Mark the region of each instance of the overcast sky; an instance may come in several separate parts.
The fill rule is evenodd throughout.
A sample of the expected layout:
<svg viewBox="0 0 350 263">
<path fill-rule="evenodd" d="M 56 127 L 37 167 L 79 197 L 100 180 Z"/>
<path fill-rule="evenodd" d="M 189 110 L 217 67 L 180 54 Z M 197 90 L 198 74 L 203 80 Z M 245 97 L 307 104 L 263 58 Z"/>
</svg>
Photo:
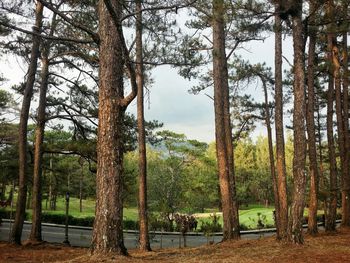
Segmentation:
<svg viewBox="0 0 350 263">
<path fill-rule="evenodd" d="M 188 90 L 196 83 L 185 80 L 177 74 L 177 71 L 167 66 L 161 66 L 154 70 L 152 74 L 155 82 L 151 89 L 150 98 L 150 108 L 146 103 L 145 118 L 148 120 L 156 119 L 164 123 L 164 129 L 168 129 L 176 132 L 185 134 L 189 139 L 195 139 L 206 142 L 211 142 L 215 140 L 214 113 L 213 101 L 202 93 L 195 95 L 188 93 Z M 251 63 L 261 63 L 265 62 L 268 66 L 273 68 L 274 62 L 274 38 L 273 36 L 262 42 L 252 42 L 237 52 L 245 59 L 249 59 Z M 261 90 L 257 87 L 250 87 L 248 92 L 253 95 L 255 101 L 262 101 L 263 99 Z M 283 55 L 292 61 L 292 49 L 290 40 L 286 39 Z M 258 126 L 253 134 L 255 136 L 266 133 L 264 127 Z M 136 113 L 136 101 L 129 108 L 129 112 Z"/>
<path fill-rule="evenodd" d="M 176 132 L 185 134 L 189 139 L 195 139 L 206 142 L 211 142 L 215 140 L 214 115 L 213 101 L 202 93 L 198 95 L 189 94 L 188 90 L 196 83 L 185 80 L 177 74 L 177 70 L 167 66 L 161 66 L 152 71 L 152 75 L 154 83 L 150 90 L 150 97 L 149 105 L 145 102 L 145 116 L 146 120 L 157 120 L 164 123 L 164 129 L 168 129 Z M 251 42 L 238 52 L 245 59 L 249 59 L 251 63 L 266 62 L 268 66 L 273 68 L 274 58 L 274 38 L 270 37 L 263 42 Z M 1 87 L 8 90 L 11 85 L 21 82 L 28 66 L 15 59 L 2 56 L 0 63 L 0 72 L 11 81 L 5 82 Z M 292 50 L 290 40 L 286 40 L 284 50 L 284 54 L 288 59 L 292 60 Z M 256 87 L 251 87 L 249 92 L 252 93 L 256 101 L 263 100 L 261 91 Z M 264 127 L 258 126 L 253 136 L 266 133 Z M 136 113 L 136 100 L 129 107 L 129 112 Z M 211 94 L 212 90 L 207 92 Z"/>
</svg>

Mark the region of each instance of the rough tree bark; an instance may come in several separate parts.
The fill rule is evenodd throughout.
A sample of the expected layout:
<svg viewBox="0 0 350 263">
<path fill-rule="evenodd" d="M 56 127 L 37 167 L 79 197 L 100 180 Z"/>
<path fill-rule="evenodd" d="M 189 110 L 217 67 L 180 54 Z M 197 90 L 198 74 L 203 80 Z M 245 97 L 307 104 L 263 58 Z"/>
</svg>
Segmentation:
<svg viewBox="0 0 350 263">
<path fill-rule="evenodd" d="M 276 181 L 278 193 L 278 198 L 279 214 L 276 209 L 276 218 L 279 225 L 277 235 L 277 239 L 285 240 L 287 238 L 288 220 L 288 211 L 287 192 L 286 175 L 285 152 L 284 134 L 283 113 L 283 96 L 282 73 L 282 22 L 278 13 L 275 16 L 275 121 L 276 143 Z M 279 10 L 278 4 L 276 4 L 275 11 Z"/>
<path fill-rule="evenodd" d="M 33 89 L 37 67 L 37 62 L 39 55 L 39 49 L 41 40 L 39 36 L 33 35 L 33 42 L 31 51 L 30 62 L 28 70 L 27 79 L 22 104 L 19 127 L 19 140 L 18 144 L 19 150 L 19 184 L 15 218 L 13 228 L 10 237 L 10 242 L 20 245 L 25 214 L 26 199 L 27 191 L 27 129 L 30 106 L 33 93 Z M 42 25 L 43 13 L 43 7 L 41 3 L 37 1 L 35 10 L 36 20 L 33 29 L 33 33 L 40 33 Z"/>
<path fill-rule="evenodd" d="M 146 251 L 150 251 L 151 249 L 149 240 L 148 227 L 147 197 L 147 169 L 146 146 L 145 130 L 144 119 L 144 79 L 143 58 L 143 54 L 142 50 L 143 46 L 142 39 L 142 11 L 141 0 L 137 0 L 136 3 L 136 59 L 137 64 L 136 67 L 138 92 L 137 99 L 137 115 L 138 135 L 139 157 L 139 197 L 138 201 L 139 223 L 140 227 L 139 231 L 139 246 L 141 250 Z"/>
<path fill-rule="evenodd" d="M 223 227 L 223 240 L 235 239 L 239 238 L 239 226 L 237 202 L 234 200 L 235 196 L 235 190 L 233 166 L 233 150 L 230 119 L 228 95 L 228 73 L 226 56 L 225 51 L 224 12 L 224 5 L 222 0 L 213 0 L 213 16 L 212 20 L 213 36 L 213 67 L 214 89 L 214 100 L 215 122 L 216 145 L 220 190 L 224 224 Z"/>
<path fill-rule="evenodd" d="M 98 116 L 99 120 L 98 131 L 97 154 L 96 197 L 96 208 L 92 242 L 92 252 L 95 254 L 102 254 L 113 252 L 125 255 L 127 251 L 124 245 L 122 224 L 123 216 L 122 191 L 123 159 L 123 124 L 125 109 L 120 102 L 124 96 L 123 74 L 124 68 L 123 51 L 121 41 L 118 30 L 114 23 L 111 15 L 106 6 L 104 1 L 100 0 L 98 6 L 100 43 L 99 50 L 100 57 L 99 82 L 99 112 Z M 122 13 L 122 5 L 120 1 L 113 1 L 112 7 L 116 18 L 120 20 Z"/>
<path fill-rule="evenodd" d="M 315 62 L 316 32 L 311 25 L 309 28 L 309 37 L 308 60 L 308 65 L 307 72 L 308 76 L 307 81 L 307 102 L 306 109 L 307 107 L 306 121 L 307 125 L 308 145 L 309 166 L 310 184 L 309 202 L 308 225 L 308 234 L 314 235 L 318 233 L 317 224 L 318 191 L 319 172 L 318 168 L 317 157 L 316 140 L 314 112 L 315 112 L 315 89 L 314 84 Z M 315 16 L 316 8 L 314 0 L 309 0 L 309 23 L 314 25 L 315 21 Z"/>
<path fill-rule="evenodd" d="M 305 144 L 306 140 L 305 133 L 305 95 L 304 83 L 305 78 L 304 73 L 303 31 L 302 16 L 302 1 L 300 0 L 295 1 L 294 11 L 295 9 L 296 13 L 292 15 L 293 46 L 294 52 L 294 81 L 293 85 L 294 91 L 293 129 L 294 131 L 294 147 L 293 170 L 293 193 L 291 207 L 291 212 L 288 233 L 288 238 L 290 242 L 299 244 L 303 243 L 302 225 L 304 209 L 304 203 L 306 184 L 305 168 L 306 156 L 306 149 Z"/>
<path fill-rule="evenodd" d="M 325 227 L 327 231 L 335 231 L 336 224 L 337 194 L 337 168 L 335 152 L 335 148 L 333 126 L 333 118 L 334 112 L 333 108 L 334 96 L 334 88 L 333 65 L 333 56 L 332 52 L 334 40 L 334 34 L 332 33 L 333 27 L 333 22 L 328 26 L 327 43 L 327 59 L 330 65 L 328 70 L 329 78 L 328 82 L 327 105 L 327 137 L 328 151 L 330 170 L 330 196 L 328 206 L 328 210 Z M 327 4 L 327 16 L 332 20 L 334 16 L 334 7 L 333 0 L 329 0 Z"/>
<path fill-rule="evenodd" d="M 92 252 L 95 254 L 105 254 L 110 252 L 114 252 L 122 255 L 126 255 L 127 251 L 124 245 L 122 224 L 123 218 L 123 207 L 122 196 L 123 174 L 124 132 L 124 119 L 125 111 L 127 107 L 137 95 L 137 87 L 134 67 L 129 56 L 129 51 L 126 45 L 123 33 L 122 20 L 123 1 L 100 0 L 98 6 L 100 47 L 99 48 L 100 60 L 99 83 L 99 118 L 97 152 L 96 199 L 96 207 L 92 241 Z M 126 66 L 131 82 L 131 91 L 128 95 L 124 97 L 124 85 L 123 81 L 124 73 L 124 66 Z"/>
</svg>

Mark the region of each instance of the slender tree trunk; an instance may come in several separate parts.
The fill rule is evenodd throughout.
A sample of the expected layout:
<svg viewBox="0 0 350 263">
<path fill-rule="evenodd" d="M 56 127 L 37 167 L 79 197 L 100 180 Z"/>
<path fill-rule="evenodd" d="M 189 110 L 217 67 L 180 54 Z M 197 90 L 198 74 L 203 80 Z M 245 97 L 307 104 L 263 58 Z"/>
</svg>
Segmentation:
<svg viewBox="0 0 350 263">
<path fill-rule="evenodd" d="M 27 196 L 26 205 L 26 209 L 31 209 L 31 204 L 32 192 L 32 188 L 28 187 L 27 188 Z"/>
<path fill-rule="evenodd" d="M 81 161 L 82 159 L 81 166 L 81 173 L 80 177 L 79 192 L 79 210 L 81 214 L 83 210 L 83 186 L 84 170 L 84 163 L 82 158 Z"/>
<path fill-rule="evenodd" d="M 33 42 L 31 51 L 30 64 L 28 69 L 28 73 L 22 104 L 19 128 L 19 176 L 19 184 L 15 218 L 13 228 L 10 237 L 10 242 L 13 243 L 20 244 L 21 240 L 23 225 L 25 216 L 25 212 L 27 189 L 27 129 L 30 106 L 33 93 L 33 89 L 37 67 L 37 60 L 39 56 L 39 48 L 41 40 L 39 36 L 33 36 Z M 43 13 L 43 7 L 39 0 L 36 4 L 36 20 L 35 25 L 33 28 L 33 32 L 37 33 L 41 32 Z"/>
<path fill-rule="evenodd" d="M 46 42 L 43 46 L 43 49 L 41 59 L 42 64 L 41 71 L 41 81 L 39 99 L 39 104 L 37 112 L 37 123 L 35 131 L 35 146 L 34 161 L 33 182 L 32 207 L 33 211 L 32 218 L 32 226 L 30 235 L 29 240 L 33 242 L 38 242 L 42 241 L 41 226 L 42 204 L 42 170 L 43 148 L 44 134 L 45 130 L 46 116 L 46 106 L 48 85 L 49 71 L 49 62 L 50 46 L 50 42 Z M 54 14 L 52 18 L 51 28 L 49 35 L 52 36 L 55 30 L 56 24 L 56 14 Z"/>
<path fill-rule="evenodd" d="M 277 202 L 279 207 L 279 214 L 276 210 L 276 218 L 279 225 L 277 234 L 277 238 L 283 240 L 287 239 L 288 219 L 288 210 L 287 191 L 286 174 L 285 151 L 284 133 L 283 114 L 283 96 L 282 73 L 282 22 L 278 13 L 275 16 L 275 105 L 275 120 L 276 142 L 276 179 L 278 194 L 278 198 Z M 276 4 L 276 10 L 279 10 L 279 8 Z"/>
<path fill-rule="evenodd" d="M 280 232 L 279 227 L 280 227 L 279 220 L 280 211 L 278 199 L 279 199 L 278 192 L 276 175 L 275 164 L 272 133 L 271 124 L 271 120 L 269 104 L 267 87 L 265 82 L 263 80 L 263 85 L 265 101 L 265 121 L 267 130 L 268 138 L 268 147 L 269 153 L 270 167 L 270 171 L 272 180 L 274 196 L 275 204 L 275 222 L 277 231 L 277 238 L 279 238 L 279 236 L 278 236 Z"/>
<path fill-rule="evenodd" d="M 344 144 L 344 166 L 343 168 L 344 172 L 343 176 L 342 197 L 342 227 L 350 227 L 350 148 L 349 125 L 349 84 L 348 51 L 348 34 L 349 24 L 347 19 L 344 19 L 344 28 L 342 44 L 342 50 L 343 82 L 343 89 L 342 96 L 343 100 L 342 108 L 343 116 L 342 120 L 343 122 Z M 349 12 L 348 5 L 349 5 L 348 1 L 343 1 L 343 16 L 346 18 Z"/>
<path fill-rule="evenodd" d="M 324 164 L 323 155 L 322 137 L 321 128 L 322 124 L 321 123 L 320 103 L 320 99 L 318 95 L 316 95 L 317 103 L 316 102 L 317 114 L 317 121 L 318 145 L 319 165 L 319 189 L 322 189 L 323 192 L 326 191 L 327 181 L 326 175 L 324 173 L 324 167 L 323 162 Z M 327 209 L 327 200 L 325 197 L 323 201 L 324 219 L 326 220 L 328 212 Z"/>
<path fill-rule="evenodd" d="M 307 75 L 308 73 L 307 85 L 308 87 L 306 123 L 307 123 L 308 145 L 309 166 L 310 182 L 309 204 L 308 223 L 308 233 L 314 235 L 318 233 L 317 224 L 318 193 L 318 188 L 319 174 L 317 160 L 316 140 L 314 112 L 315 110 L 315 103 L 314 70 L 316 39 L 316 32 L 311 26 L 309 29 L 309 38 L 308 61 L 308 68 Z M 314 0 L 310 0 L 310 10 L 309 23 L 314 25 L 315 21 L 315 16 L 316 8 Z"/>
<path fill-rule="evenodd" d="M 139 157 L 139 202 L 138 207 L 139 211 L 139 223 L 140 227 L 139 232 L 139 242 L 140 250 L 147 251 L 151 250 L 149 239 L 148 230 L 148 223 L 147 200 L 147 169 L 146 146 L 145 130 L 144 119 L 144 81 L 143 58 L 143 54 L 142 50 L 143 46 L 142 39 L 142 11 L 141 0 L 137 0 L 136 3 L 137 20 L 136 23 L 136 57 L 137 67 L 136 65 L 137 76 L 136 74 L 137 80 L 138 89 L 137 96 L 137 113 L 138 135 Z"/>
<path fill-rule="evenodd" d="M 123 75 L 124 69 L 123 51 L 121 41 L 118 30 L 121 29 L 116 27 L 104 1 L 99 0 L 99 29 L 100 43 L 99 50 L 100 57 L 99 86 L 99 120 L 98 131 L 97 154 L 96 197 L 96 207 L 92 241 L 92 252 L 95 254 L 102 254 L 113 252 L 124 255 L 128 253 L 124 245 L 122 224 L 123 218 L 122 188 L 123 162 L 123 147 L 124 119 L 125 107 L 120 106 L 124 95 Z M 122 2 L 113 0 L 112 4 L 116 19 L 121 20 L 122 10 Z"/>
<path fill-rule="evenodd" d="M 328 148 L 330 171 L 330 198 L 328 206 L 328 210 L 325 227 L 327 231 L 335 231 L 336 224 L 337 194 L 337 168 L 336 161 L 334 140 L 333 125 L 333 118 L 334 112 L 333 108 L 334 96 L 334 88 L 333 65 L 333 57 L 332 52 L 334 40 L 334 34 L 332 33 L 333 27 L 333 22 L 328 28 L 329 32 L 327 36 L 327 58 L 330 64 L 329 71 L 328 91 L 327 98 L 327 134 Z M 327 7 L 327 14 L 330 19 L 333 19 L 334 15 L 334 8 L 333 1 L 329 0 Z"/>
<path fill-rule="evenodd" d="M 306 140 L 305 133 L 305 92 L 304 85 L 305 81 L 304 70 L 303 37 L 302 12 L 302 1 L 298 0 L 295 4 L 296 14 L 292 18 L 293 41 L 294 57 L 294 82 L 293 86 L 294 90 L 294 104 L 293 119 L 294 141 L 293 175 L 294 182 L 293 185 L 293 196 L 291 207 L 290 226 L 288 234 L 289 240 L 294 243 L 301 244 L 303 243 L 302 225 L 304 209 L 304 203 L 306 184 L 305 168 L 306 150 L 305 144 Z"/>
<path fill-rule="evenodd" d="M 237 203 L 235 199 L 235 191 L 233 167 L 233 151 L 229 108 L 228 93 L 228 73 L 226 56 L 225 51 L 224 13 L 224 5 L 222 0 L 213 0 L 213 17 L 212 21 L 213 33 L 213 65 L 214 87 L 214 99 L 215 121 L 216 145 L 218 165 L 220 189 L 224 224 L 223 227 L 223 240 L 235 239 L 239 238 L 239 224 Z"/>
<path fill-rule="evenodd" d="M 33 211 L 32 220 L 32 226 L 30 235 L 28 240 L 38 242 L 42 241 L 41 232 L 41 225 L 42 203 L 42 193 L 41 189 L 42 181 L 42 168 L 43 148 L 42 146 L 44 138 L 45 122 L 46 97 L 47 93 L 49 68 L 48 52 L 46 49 L 43 53 L 42 62 L 40 91 L 39 104 L 37 116 L 37 124 L 35 132 L 35 143 L 34 164 L 33 181 L 32 204 Z"/>
</svg>

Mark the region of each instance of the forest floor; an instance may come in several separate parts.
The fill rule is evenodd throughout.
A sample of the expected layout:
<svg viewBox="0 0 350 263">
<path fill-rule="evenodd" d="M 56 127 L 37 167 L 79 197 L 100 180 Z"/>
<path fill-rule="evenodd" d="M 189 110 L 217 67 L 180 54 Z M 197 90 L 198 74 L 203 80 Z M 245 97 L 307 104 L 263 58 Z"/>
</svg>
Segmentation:
<svg viewBox="0 0 350 263">
<path fill-rule="evenodd" d="M 4 242 L 0 242 L 0 262 L 24 262 L 28 263 L 41 262 L 70 262 L 77 263 L 84 262 L 88 263 L 99 262 L 204 262 L 304 262 L 324 262 L 328 263 L 335 262 L 350 262 L 350 230 L 341 229 L 337 232 L 332 234 L 320 233 L 315 237 L 305 236 L 305 245 L 295 245 L 279 243 L 273 237 L 256 240 L 243 240 L 199 247 L 198 248 L 170 249 L 156 250 L 152 252 L 144 253 L 137 250 L 129 250 L 130 256 L 124 257 L 111 254 L 107 256 L 103 256 L 99 255 L 91 256 L 88 249 L 69 247 L 51 244 L 31 245 L 15 246 Z"/>
</svg>

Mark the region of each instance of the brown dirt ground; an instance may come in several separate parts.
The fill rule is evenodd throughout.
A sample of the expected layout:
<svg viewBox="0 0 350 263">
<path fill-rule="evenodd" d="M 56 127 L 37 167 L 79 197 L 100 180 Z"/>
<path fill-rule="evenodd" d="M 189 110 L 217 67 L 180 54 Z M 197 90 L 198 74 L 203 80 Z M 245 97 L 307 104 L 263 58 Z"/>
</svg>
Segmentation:
<svg viewBox="0 0 350 263">
<path fill-rule="evenodd" d="M 104 262 L 108 263 L 113 262 L 198 262 L 274 262 L 278 263 L 283 262 L 303 262 L 313 263 L 324 262 L 328 263 L 335 262 L 350 262 L 350 230 L 343 229 L 333 234 L 321 233 L 315 237 L 306 236 L 304 245 L 299 245 L 283 244 L 276 242 L 274 238 L 263 238 L 259 240 L 242 240 L 234 242 L 227 242 L 219 244 L 186 249 L 172 249 L 156 250 L 152 252 L 145 253 L 135 250 L 129 250 L 130 256 L 124 257 L 112 254 L 107 256 L 95 255 L 91 256 L 88 249 L 68 247 L 52 244 L 48 244 L 15 246 L 4 242 L 0 242 L 0 262 L 23 262 L 27 263 L 46 262 L 71 262 L 76 263 L 85 262 L 87 263 Z"/>
</svg>

